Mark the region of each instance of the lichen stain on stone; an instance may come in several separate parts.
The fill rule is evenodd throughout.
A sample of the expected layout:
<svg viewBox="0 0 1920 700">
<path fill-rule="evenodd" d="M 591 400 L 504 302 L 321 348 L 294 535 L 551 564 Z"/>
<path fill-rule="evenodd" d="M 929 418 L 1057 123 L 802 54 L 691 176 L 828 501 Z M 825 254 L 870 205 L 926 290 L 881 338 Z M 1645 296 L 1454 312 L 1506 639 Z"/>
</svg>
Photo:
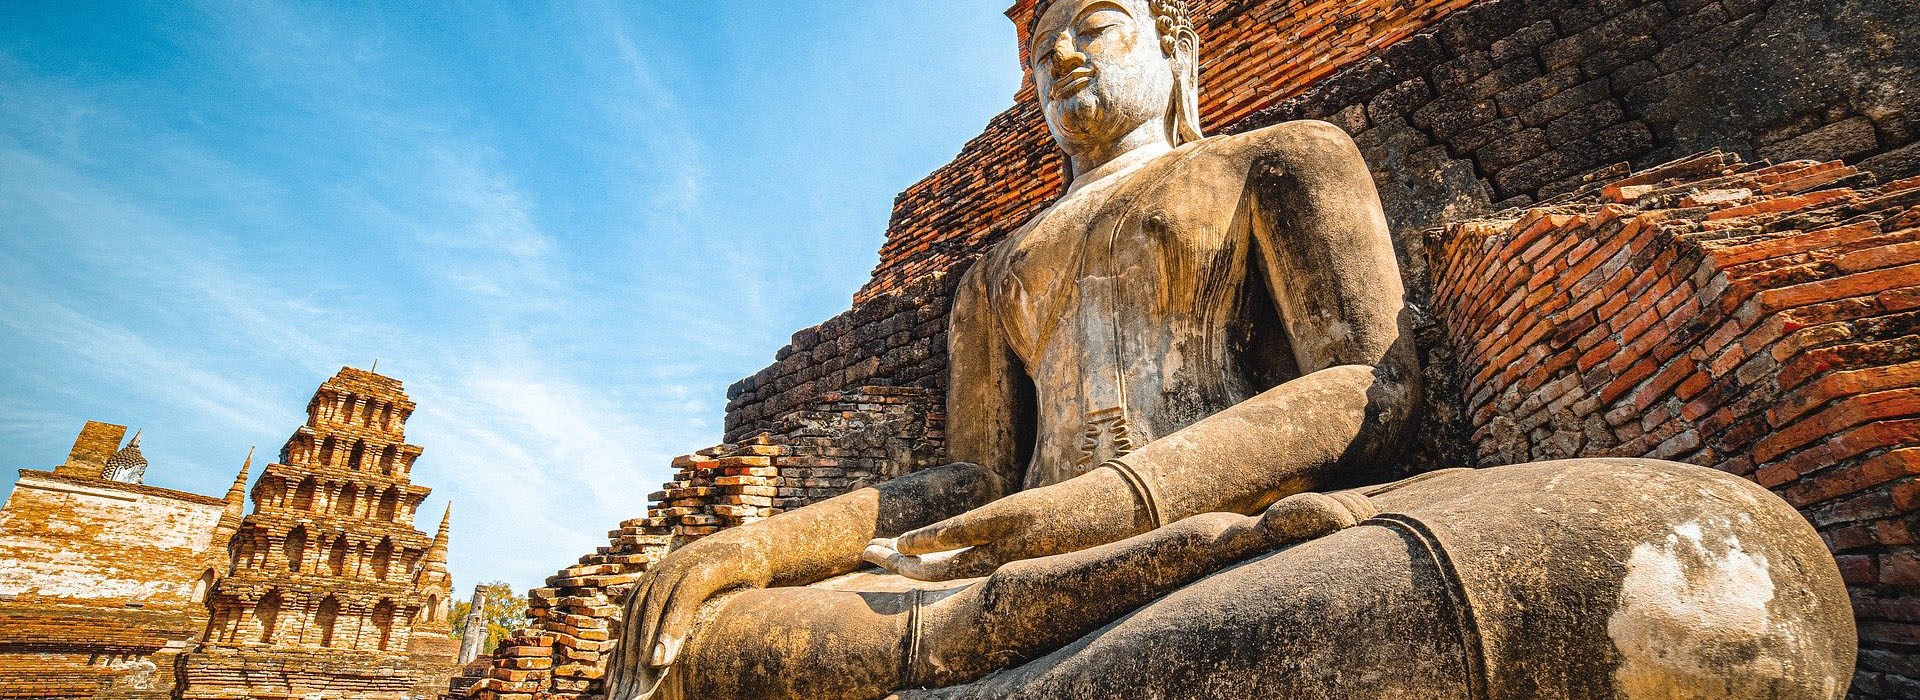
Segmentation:
<svg viewBox="0 0 1920 700">
<path fill-rule="evenodd" d="M 1615 610 L 1608 621 L 1607 631 L 1623 661 L 1614 675 L 1622 694 L 1631 700 L 1686 698 L 1770 698 L 1770 690 L 1791 676 L 1789 656 L 1778 653 L 1794 647 L 1791 630 L 1773 621 L 1768 608 L 1776 593 L 1766 555 L 1745 551 L 1729 522 L 1691 522 L 1678 525 L 1663 541 L 1642 543 L 1633 549 Z"/>
</svg>

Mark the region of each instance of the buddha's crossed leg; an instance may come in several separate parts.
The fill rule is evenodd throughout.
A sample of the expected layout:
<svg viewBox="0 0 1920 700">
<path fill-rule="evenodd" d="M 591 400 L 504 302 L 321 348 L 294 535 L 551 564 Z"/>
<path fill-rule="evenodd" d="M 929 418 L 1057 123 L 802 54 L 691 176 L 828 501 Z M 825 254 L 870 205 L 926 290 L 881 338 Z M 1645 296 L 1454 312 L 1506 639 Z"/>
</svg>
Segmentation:
<svg viewBox="0 0 1920 700">
<path fill-rule="evenodd" d="M 1258 516 L 1209 512 L 1126 540 L 1073 553 L 1009 563 L 985 579 L 927 584 L 892 575 L 861 574 L 862 582 L 745 591 L 714 603 L 684 655 L 649 700 L 681 698 L 875 698 L 900 688 L 947 686 L 970 681 L 1060 648 L 1138 607 L 1216 571 L 1268 551 L 1342 530 L 1376 513 L 1370 501 L 1358 492 L 1299 494 L 1280 501 Z"/>
</svg>

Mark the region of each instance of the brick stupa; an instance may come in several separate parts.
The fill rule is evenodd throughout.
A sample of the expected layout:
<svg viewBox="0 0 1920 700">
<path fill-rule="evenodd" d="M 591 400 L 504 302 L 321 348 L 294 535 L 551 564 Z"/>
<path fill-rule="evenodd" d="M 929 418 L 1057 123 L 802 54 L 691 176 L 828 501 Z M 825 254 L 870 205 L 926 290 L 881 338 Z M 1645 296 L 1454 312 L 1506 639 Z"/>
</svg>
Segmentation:
<svg viewBox="0 0 1920 700">
<path fill-rule="evenodd" d="M 276 463 L 266 466 L 251 493 L 254 511 L 243 519 L 230 547 L 231 573 L 218 582 L 209 601 L 213 618 L 202 650 L 186 656 L 181 669 L 183 698 L 276 698 L 315 697 L 401 700 L 422 684 L 439 685 L 413 658 L 442 658 L 450 665 L 457 645 L 449 636 L 448 601 L 451 583 L 446 566 L 447 517 L 434 537 L 412 527 L 416 511 L 431 490 L 410 482 L 411 468 L 423 449 L 405 442 L 404 424 L 415 407 L 395 378 L 346 367 L 319 388 L 307 407 L 308 419 L 287 441 Z"/>
</svg>

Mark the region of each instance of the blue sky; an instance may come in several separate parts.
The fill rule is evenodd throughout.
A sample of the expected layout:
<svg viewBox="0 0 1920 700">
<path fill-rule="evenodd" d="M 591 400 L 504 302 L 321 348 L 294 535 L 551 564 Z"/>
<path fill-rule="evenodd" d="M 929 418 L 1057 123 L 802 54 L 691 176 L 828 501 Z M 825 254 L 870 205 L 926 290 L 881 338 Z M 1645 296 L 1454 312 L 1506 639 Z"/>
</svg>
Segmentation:
<svg viewBox="0 0 1920 700">
<path fill-rule="evenodd" d="M 10 488 L 17 469 L 57 465 L 86 418 L 144 428 L 149 484 L 222 494 L 251 444 L 271 456 L 300 422 L 310 392 L 341 366 L 379 362 L 419 403 L 408 437 L 425 448 L 414 480 L 435 489 L 418 525 L 429 531 L 448 497 L 456 502 L 452 565 L 459 586 L 500 578 L 525 588 L 595 547 L 670 474 L 669 458 L 718 441 L 726 385 L 766 365 L 791 332 L 840 312 L 874 265 L 893 195 L 941 164 L 1011 101 L 1020 73 L 1003 0 L 889 0 L 353 3 L 250 0 L 244 2 L 119 3 L 0 2 L 0 355 L 0 487 Z"/>
</svg>

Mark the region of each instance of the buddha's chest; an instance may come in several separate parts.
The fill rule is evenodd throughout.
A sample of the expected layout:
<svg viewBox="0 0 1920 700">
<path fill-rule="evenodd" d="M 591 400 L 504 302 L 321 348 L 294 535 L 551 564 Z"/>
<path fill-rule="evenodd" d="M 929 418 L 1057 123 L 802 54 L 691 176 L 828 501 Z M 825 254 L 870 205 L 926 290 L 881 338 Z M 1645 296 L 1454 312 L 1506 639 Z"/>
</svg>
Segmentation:
<svg viewBox="0 0 1920 700">
<path fill-rule="evenodd" d="M 995 277 L 993 294 L 1015 347 L 1030 364 L 1059 345 L 1103 344 L 1114 336 L 1189 332 L 1233 301 L 1245 274 L 1249 236 L 1237 214 L 1238 192 L 1163 186 L 1122 189 L 1107 196 L 1067 202 L 1044 215 L 1011 240 Z"/>
</svg>

